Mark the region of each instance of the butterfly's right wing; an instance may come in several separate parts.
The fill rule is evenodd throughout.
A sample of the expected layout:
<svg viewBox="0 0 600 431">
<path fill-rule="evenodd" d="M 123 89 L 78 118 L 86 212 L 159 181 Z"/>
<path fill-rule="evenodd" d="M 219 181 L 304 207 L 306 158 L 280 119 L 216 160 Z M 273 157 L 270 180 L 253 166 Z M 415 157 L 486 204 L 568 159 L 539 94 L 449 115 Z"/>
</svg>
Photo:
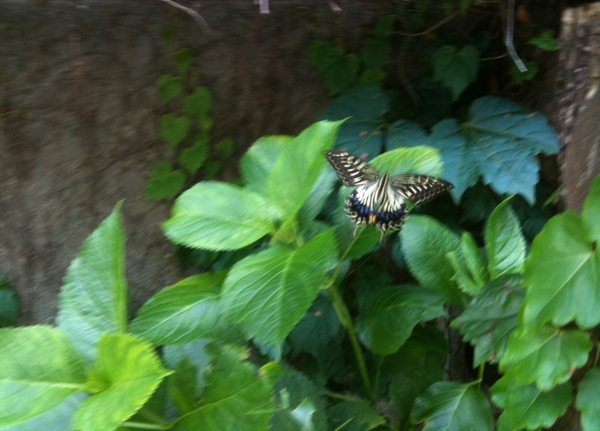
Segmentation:
<svg viewBox="0 0 600 431">
<path fill-rule="evenodd" d="M 454 186 L 449 182 L 433 177 L 422 175 L 399 175 L 392 178 L 391 183 L 392 187 L 402 196 L 416 205 L 424 203 L 429 201 L 442 192 L 452 189 Z"/>
<path fill-rule="evenodd" d="M 338 175 L 342 183 L 346 186 L 357 186 L 366 184 L 375 181 L 380 177 L 377 171 L 361 158 L 356 157 L 345 151 L 333 150 L 325 153 L 327 159 Z"/>
</svg>

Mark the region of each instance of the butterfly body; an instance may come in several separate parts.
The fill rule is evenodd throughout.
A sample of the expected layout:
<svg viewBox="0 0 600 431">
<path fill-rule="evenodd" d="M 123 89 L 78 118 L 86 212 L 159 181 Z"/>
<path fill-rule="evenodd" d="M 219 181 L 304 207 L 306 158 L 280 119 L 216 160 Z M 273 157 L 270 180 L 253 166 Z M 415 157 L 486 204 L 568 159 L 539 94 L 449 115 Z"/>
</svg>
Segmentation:
<svg viewBox="0 0 600 431">
<path fill-rule="evenodd" d="M 325 156 L 335 170 L 342 183 L 347 186 L 356 186 L 355 190 L 350 193 L 346 201 L 346 211 L 354 223 L 355 230 L 362 225 L 373 224 L 382 234 L 382 238 L 388 230 L 397 230 L 401 228 L 408 214 L 407 201 L 416 204 L 427 202 L 442 192 L 451 189 L 453 185 L 443 180 L 423 175 L 400 175 L 391 177 L 387 174 L 381 175 L 365 161 L 344 151 L 328 151 Z"/>
</svg>

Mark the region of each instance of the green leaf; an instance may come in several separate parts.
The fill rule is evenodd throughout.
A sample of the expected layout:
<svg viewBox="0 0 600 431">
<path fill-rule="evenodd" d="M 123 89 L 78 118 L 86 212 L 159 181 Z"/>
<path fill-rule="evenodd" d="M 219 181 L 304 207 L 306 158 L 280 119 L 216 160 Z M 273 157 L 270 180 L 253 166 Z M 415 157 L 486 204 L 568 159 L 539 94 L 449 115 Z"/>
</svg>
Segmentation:
<svg viewBox="0 0 600 431">
<path fill-rule="evenodd" d="M 419 323 L 445 315 L 443 298 L 435 293 L 416 286 L 404 285 L 400 286 L 390 286 L 367 293 L 366 302 L 357 318 L 356 327 L 358 335 L 362 343 L 374 353 L 378 355 L 388 355 L 394 353 L 404 344 L 411 334 L 414 327 Z"/>
<path fill-rule="evenodd" d="M 576 400 L 576 406 L 579 411 L 581 411 L 581 423 L 584 431 L 591 431 L 600 429 L 600 403 L 598 403 L 598 389 L 600 386 L 600 368 L 595 368 L 588 371 L 583 379 L 579 384 Z"/>
<path fill-rule="evenodd" d="M 189 71 L 193 61 L 193 51 L 189 48 L 184 48 L 175 52 L 173 57 L 175 65 L 177 69 L 181 75 L 186 75 Z"/>
<path fill-rule="evenodd" d="M 429 143 L 429 137 L 426 131 L 418 124 L 408 120 L 397 120 L 390 125 L 387 132 L 387 137 L 385 145 L 387 151 L 404 147 L 426 147 Z"/>
<path fill-rule="evenodd" d="M 97 392 L 84 401 L 74 417 L 74 428 L 83 430 L 114 429 L 134 414 L 150 397 L 165 376 L 172 372 L 163 368 L 158 357 L 149 343 L 144 342 L 129 334 L 104 334 L 99 340 L 97 361 L 90 373 L 90 379 L 87 384 L 90 392 Z"/>
<path fill-rule="evenodd" d="M 308 55 L 310 63 L 317 68 L 322 74 L 329 92 L 332 94 L 338 93 L 346 89 L 356 82 L 359 63 L 358 55 L 352 53 L 346 54 L 341 46 L 334 46 L 331 42 L 325 41 L 312 41 L 308 48 Z"/>
<path fill-rule="evenodd" d="M 161 137 L 171 149 L 175 149 L 188 134 L 191 126 L 190 120 L 185 116 L 177 116 L 171 113 L 162 115 L 159 121 L 159 133 Z"/>
<path fill-rule="evenodd" d="M 0 275 L 0 327 L 10 326 L 14 326 L 17 321 L 19 310 L 19 303 L 15 292 Z"/>
<path fill-rule="evenodd" d="M 488 271 L 492 279 L 510 273 L 520 273 L 522 272 L 526 251 L 526 246 L 525 242 L 518 218 L 512 209 L 509 204 L 510 197 L 498 205 L 489 218 L 486 226 L 485 235 L 486 249 L 488 260 Z"/>
<path fill-rule="evenodd" d="M 503 357 L 510 336 L 517 324 L 519 312 L 524 295 L 524 290 L 521 284 L 521 276 L 511 275 L 493 281 L 486 285 L 478 296 L 474 297 L 461 315 L 451 323 L 453 327 L 458 327 L 465 341 L 469 342 L 475 347 L 474 352 L 473 366 L 477 367 L 487 361 L 495 364 Z"/>
<path fill-rule="evenodd" d="M 379 86 L 361 86 L 348 90 L 336 99 L 318 116 L 318 120 L 344 121 L 339 130 L 335 147 L 344 149 L 357 155 L 368 154 L 370 159 L 381 152 L 383 143 L 382 123 L 389 108 L 390 98 Z"/>
<path fill-rule="evenodd" d="M 327 410 L 328 416 L 330 420 L 330 424 L 328 429 L 332 430 L 355 431 L 364 431 L 373 430 L 385 424 L 385 418 L 379 414 L 375 408 L 365 401 L 361 400 L 347 400 L 334 405 Z"/>
<path fill-rule="evenodd" d="M 182 150 L 179 156 L 179 163 L 190 173 L 194 173 L 201 167 L 202 167 L 208 158 L 209 152 L 209 143 L 207 138 L 202 136 L 197 136 L 194 141 L 193 145 L 190 147 Z"/>
<path fill-rule="evenodd" d="M 180 77 L 166 74 L 160 76 L 157 83 L 161 101 L 162 105 L 166 103 L 170 100 L 182 94 L 184 86 L 183 79 Z"/>
<path fill-rule="evenodd" d="M 413 421 L 418 422 L 426 421 L 423 431 L 435 431 L 440 430 L 451 431 L 478 430 L 476 431 L 493 430 L 491 410 L 486 398 L 483 393 L 478 390 L 477 383 L 463 384 L 452 382 L 439 382 L 432 385 L 423 396 L 417 398 L 413 412 Z"/>
<path fill-rule="evenodd" d="M 360 59 L 366 68 L 374 68 L 384 66 L 390 59 L 390 40 L 383 40 L 372 38 L 366 40 L 360 52 Z"/>
<path fill-rule="evenodd" d="M 282 211 L 284 221 L 290 220 L 305 203 L 314 184 L 318 178 L 325 164 L 324 150 L 332 148 L 340 122 L 324 122 L 317 122 L 305 130 L 282 149 L 269 174 L 267 187 L 269 199 Z"/>
<path fill-rule="evenodd" d="M 0 406 L 0 427 L 20 423 L 54 409 L 74 393 L 84 389 L 85 371 L 81 358 L 62 331 L 56 328 L 45 326 L 33 326 L 21 328 L 0 329 Z"/>
<path fill-rule="evenodd" d="M 539 325 L 549 321 L 556 326 L 562 326 L 574 320 L 581 328 L 592 328 L 600 323 L 600 256 L 595 242 L 588 235 L 588 230 L 580 216 L 570 212 L 566 212 L 551 219 L 533 241 L 530 253 L 525 263 L 525 283 L 528 288 L 523 311 L 523 320 L 525 325 Z"/>
<path fill-rule="evenodd" d="M 454 270 L 446 257 L 447 253 L 457 249 L 460 245 L 459 236 L 434 219 L 427 216 L 414 215 L 408 218 L 406 224 L 400 232 L 400 236 L 402 243 L 402 250 L 410 271 L 423 287 L 436 291 L 449 301 L 456 302 L 460 295 L 456 284 L 453 280 Z"/>
<path fill-rule="evenodd" d="M 206 383 L 205 373 L 208 369 L 210 362 L 214 359 L 214 355 L 210 348 L 209 340 L 197 339 L 189 343 L 176 345 L 166 345 L 162 349 L 165 364 L 168 368 L 176 370 L 168 378 L 169 393 L 175 404 L 185 409 L 191 405 L 195 408 Z"/>
<path fill-rule="evenodd" d="M 494 403 L 504 409 L 498 420 L 498 431 L 510 431 L 524 429 L 533 430 L 550 427 L 557 419 L 565 413 L 572 400 L 572 388 L 570 382 L 560 385 L 549 391 L 542 391 L 534 385 L 520 386 L 515 385 L 510 379 L 503 377 L 492 388 L 492 399 Z"/>
<path fill-rule="evenodd" d="M 535 200 L 534 185 L 538 182 L 539 162 L 535 155 L 540 153 L 553 154 L 558 151 L 558 140 L 556 134 L 549 125 L 545 117 L 538 113 L 532 112 L 520 104 L 492 96 L 486 96 L 474 101 L 469 110 L 470 119 L 461 126 L 454 120 L 444 120 L 433 127 L 429 145 L 438 149 L 444 162 L 444 176 L 456 186 L 451 192 L 457 201 L 467 188 L 475 184 L 480 176 L 499 194 L 521 194 L 530 204 Z"/>
<path fill-rule="evenodd" d="M 486 283 L 489 277 L 486 268 L 483 255 L 473 237 L 469 232 L 463 232 L 461 236 L 460 245 L 460 249 L 447 253 L 447 258 L 455 272 L 453 279 L 458 285 L 461 291 L 472 296 L 478 294 Z"/>
<path fill-rule="evenodd" d="M 60 294 L 58 318 L 58 327 L 64 330 L 76 349 L 90 362 L 95 359 L 98 340 L 103 333 L 125 332 L 127 325 L 128 302 L 125 275 L 125 243 L 123 227 L 120 218 L 121 207 L 119 203 L 113 211 L 85 241 L 69 268 Z"/>
<path fill-rule="evenodd" d="M 79 407 L 81 403 L 88 396 L 83 392 L 76 392 L 68 397 L 56 407 L 44 413 L 24 422 L 20 422 L 16 424 L 7 426 L 0 426 L 0 431 L 36 431 L 40 430 L 47 431 L 59 431 L 72 430 L 72 418 L 75 412 Z"/>
<path fill-rule="evenodd" d="M 230 138 L 225 138 L 217 143 L 215 146 L 215 150 L 221 159 L 226 160 L 230 158 L 233 153 L 234 149 L 234 141 Z"/>
<path fill-rule="evenodd" d="M 210 111 L 213 102 L 212 98 L 212 94 L 208 88 L 203 86 L 197 86 L 191 94 L 185 97 L 183 101 L 183 106 L 186 113 L 190 115 L 194 115 L 200 117 L 206 114 Z"/>
<path fill-rule="evenodd" d="M 547 325 L 537 329 L 525 329 L 520 327 L 511 334 L 507 348 L 500 362 L 500 370 L 518 385 L 526 385 L 534 382 L 542 391 L 548 391 L 556 386 L 569 380 L 574 370 L 584 365 L 592 348 L 592 344 L 587 333 L 579 330 L 571 330 L 557 329 Z"/>
<path fill-rule="evenodd" d="M 206 273 L 187 278 L 160 291 L 141 307 L 136 318 L 132 321 L 129 330 L 133 333 L 149 340 L 155 345 L 186 343 L 197 338 L 210 338 L 219 324 L 219 311 L 218 300 L 221 286 L 225 277 L 224 273 Z"/>
<path fill-rule="evenodd" d="M 207 181 L 198 184 L 184 192 L 177 200 L 172 211 L 172 217 L 162 225 L 166 234 L 173 242 L 195 248 L 202 248 L 210 250 L 237 250 L 254 242 L 274 230 L 273 223 L 277 216 L 272 209 L 273 205 L 262 196 L 234 185 L 220 182 Z"/>
<path fill-rule="evenodd" d="M 591 182 L 590 191 L 583 205 L 582 214 L 582 219 L 587 229 L 589 238 L 596 243 L 596 251 L 600 242 L 600 223 L 597 222 L 600 220 L 600 174 Z"/>
<path fill-rule="evenodd" d="M 324 283 L 336 256 L 336 252 L 333 232 L 329 230 L 313 238 L 297 249 L 293 249 L 277 246 L 250 256 L 236 263 L 231 269 L 225 281 L 222 297 L 223 314 L 231 322 L 241 323 L 249 337 L 254 337 L 262 343 L 281 343 L 306 312 Z"/>
<path fill-rule="evenodd" d="M 269 175 L 281 153 L 282 149 L 293 141 L 293 138 L 288 136 L 268 136 L 258 139 L 242 157 L 240 163 L 240 171 L 246 185 L 246 188 L 264 196 L 268 195 L 268 189 Z"/>
<path fill-rule="evenodd" d="M 560 47 L 555 37 L 553 31 L 549 29 L 545 29 L 538 35 L 530 39 L 527 43 L 537 47 L 545 51 L 557 51 Z"/>
<path fill-rule="evenodd" d="M 382 154 L 372 160 L 371 165 L 380 171 L 392 174 L 421 174 L 439 177 L 442 173 L 442 161 L 439 153 L 436 149 L 428 147 L 414 147 L 410 148 L 399 148 Z"/>
<path fill-rule="evenodd" d="M 184 188 L 186 180 L 186 174 L 180 170 L 173 170 L 171 165 L 167 161 L 162 161 L 155 164 L 151 170 L 146 188 L 145 197 L 147 199 L 172 199 Z"/>
<path fill-rule="evenodd" d="M 273 413 L 273 402 L 272 397 L 273 385 L 272 380 L 268 373 L 268 365 L 262 368 L 261 372 L 258 376 L 252 364 L 244 361 L 246 354 L 227 345 L 219 347 L 219 354 L 216 359 L 207 370 L 207 382 L 200 406 L 193 411 L 177 419 L 173 428 L 174 431 L 219 430 L 232 430 L 239 429 L 242 423 L 244 429 L 256 431 L 269 430 L 269 423 Z"/>
<path fill-rule="evenodd" d="M 479 67 L 479 54 L 476 48 L 470 45 L 465 46 L 460 49 L 452 45 L 444 45 L 437 50 L 433 56 L 434 79 L 443 83 L 452 92 L 453 100 L 457 100 L 460 95 L 466 87 L 476 79 Z"/>
</svg>

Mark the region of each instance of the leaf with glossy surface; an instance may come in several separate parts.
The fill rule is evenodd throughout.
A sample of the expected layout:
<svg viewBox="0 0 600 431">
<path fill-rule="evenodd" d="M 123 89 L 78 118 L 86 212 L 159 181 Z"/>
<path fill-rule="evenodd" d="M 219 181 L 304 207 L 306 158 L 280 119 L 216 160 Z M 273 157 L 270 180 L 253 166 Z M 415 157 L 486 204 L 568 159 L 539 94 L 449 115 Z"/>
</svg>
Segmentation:
<svg viewBox="0 0 600 431">
<path fill-rule="evenodd" d="M 63 329 L 72 342 L 74 347 L 90 362 L 95 359 L 98 340 L 103 333 L 113 333 L 126 331 L 127 325 L 128 297 L 125 276 L 125 241 L 123 227 L 120 218 L 120 203 L 113 211 L 85 241 L 69 268 L 60 295 L 57 323 L 59 328 Z"/>
<path fill-rule="evenodd" d="M 572 400 L 572 387 L 570 383 L 560 385 L 549 391 L 542 391 L 534 385 L 519 386 L 505 376 L 492 387 L 492 399 L 494 403 L 504 409 L 498 420 L 498 431 L 510 431 L 522 429 L 536 430 L 542 428 L 548 428 L 561 416 L 565 413 Z"/>
<path fill-rule="evenodd" d="M 83 431 L 103 429 L 115 429 L 126 420 L 135 414 L 150 397 L 165 376 L 172 372 L 164 369 L 158 357 L 150 344 L 128 334 L 106 334 L 101 337 L 98 346 L 98 355 L 96 364 L 90 373 L 90 378 L 87 384 L 88 390 L 94 394 L 84 401 L 74 417 L 75 428 Z"/>
<path fill-rule="evenodd" d="M 131 324 L 129 331 L 149 340 L 155 345 L 186 343 L 200 337 L 211 338 L 219 324 L 219 306 L 218 301 L 222 283 L 225 277 L 225 273 L 204 273 L 183 280 L 160 291 L 144 304 Z"/>
<path fill-rule="evenodd" d="M 592 348 L 592 344 L 588 333 L 578 330 L 571 330 L 557 329 L 547 325 L 537 329 L 526 329 L 519 327 L 510 337 L 506 351 L 500 362 L 499 369 L 519 385 L 526 385 L 534 382 L 542 391 L 548 391 L 556 386 L 569 380 L 574 370 L 584 365 Z"/>
<path fill-rule="evenodd" d="M 576 406 L 579 411 L 581 411 L 581 423 L 584 431 L 592 431 L 600 429 L 600 404 L 598 401 L 598 388 L 600 388 L 600 368 L 595 368 L 588 371 L 583 379 L 579 384 L 576 400 Z"/>
<path fill-rule="evenodd" d="M 162 225 L 166 234 L 173 242 L 194 248 L 202 248 L 210 250 L 234 250 L 239 249 L 252 243 L 274 230 L 274 221 L 278 216 L 272 208 L 272 204 L 263 197 L 249 190 L 243 189 L 234 185 L 220 182 L 207 181 L 198 184 L 183 193 L 177 200 L 172 211 L 172 217 Z"/>
<path fill-rule="evenodd" d="M 242 157 L 240 161 L 240 171 L 246 185 L 246 188 L 264 196 L 268 195 L 268 189 L 269 175 L 272 170 L 275 163 L 279 157 L 283 148 L 292 142 L 294 138 L 287 136 L 267 136 L 259 139 L 254 143 Z"/>
<path fill-rule="evenodd" d="M 262 343 L 280 343 L 289 333 L 307 311 L 326 279 L 328 272 L 336 258 L 336 250 L 333 232 L 330 230 L 314 237 L 303 245 L 295 249 L 279 246 L 273 247 L 239 261 L 231 269 L 225 281 L 222 296 L 222 305 L 223 313 L 229 321 L 241 324 L 249 337 L 254 337 Z"/>
<path fill-rule="evenodd" d="M 466 384 L 451 382 L 439 382 L 432 385 L 423 396 L 417 398 L 413 412 L 413 421 L 418 422 L 426 422 L 423 431 L 458 431 L 471 430 L 484 431 L 493 429 L 491 410 L 484 394 L 478 390 L 476 383 Z"/>
<path fill-rule="evenodd" d="M 56 408 L 74 393 L 83 391 L 86 377 L 82 359 L 61 330 L 47 326 L 32 326 L 21 328 L 0 329 L 0 406 L 0 426 L 8 426 L 21 423 Z"/>
<path fill-rule="evenodd" d="M 367 294 L 366 302 L 357 318 L 356 327 L 359 338 L 364 345 L 377 355 L 388 355 L 394 353 L 404 344 L 411 334 L 414 327 L 419 323 L 445 315 L 443 298 L 434 292 L 426 290 L 418 286 L 403 285 L 399 286 L 389 286 Z"/>
<path fill-rule="evenodd" d="M 478 295 L 472 299 L 462 314 L 452 322 L 452 327 L 458 327 L 465 341 L 469 342 L 475 347 L 473 365 L 476 367 L 487 361 L 497 363 L 505 352 L 510 335 L 517 325 L 520 308 L 525 293 L 521 284 L 522 280 L 520 276 L 513 275 L 495 280 L 486 285 Z"/>
<path fill-rule="evenodd" d="M 522 272 L 526 251 L 526 247 L 525 240 L 522 233 L 519 221 L 515 213 L 509 205 L 510 197 L 498 205 L 491 214 L 486 224 L 485 237 L 486 249 L 488 260 L 488 271 L 492 279 L 497 278 L 505 274 Z"/>
</svg>

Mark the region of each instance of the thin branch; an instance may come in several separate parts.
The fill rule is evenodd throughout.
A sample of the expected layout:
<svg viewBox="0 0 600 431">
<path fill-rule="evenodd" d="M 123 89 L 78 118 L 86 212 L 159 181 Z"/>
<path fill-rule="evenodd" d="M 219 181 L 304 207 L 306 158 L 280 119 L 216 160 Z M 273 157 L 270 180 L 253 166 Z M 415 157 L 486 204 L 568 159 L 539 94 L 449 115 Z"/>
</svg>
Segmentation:
<svg viewBox="0 0 600 431">
<path fill-rule="evenodd" d="M 210 32 L 210 28 L 207 23 L 202 16 L 195 11 L 172 0 L 160 0 L 170 5 L 171 6 L 181 10 L 190 15 L 206 32 Z"/>
<path fill-rule="evenodd" d="M 400 35 L 409 37 L 420 36 L 425 35 L 431 32 L 437 28 L 441 26 L 452 19 L 457 15 L 458 15 L 458 12 L 454 12 L 443 19 L 437 23 L 425 30 L 421 32 L 417 33 L 409 33 L 399 32 Z"/>
<path fill-rule="evenodd" d="M 513 44 L 514 22 L 514 17 L 515 7 L 514 0 L 507 0 L 507 17 L 505 37 L 505 45 L 508 52 L 511 58 L 521 73 L 523 73 L 528 70 L 526 66 L 519 56 L 515 49 Z"/>
</svg>

